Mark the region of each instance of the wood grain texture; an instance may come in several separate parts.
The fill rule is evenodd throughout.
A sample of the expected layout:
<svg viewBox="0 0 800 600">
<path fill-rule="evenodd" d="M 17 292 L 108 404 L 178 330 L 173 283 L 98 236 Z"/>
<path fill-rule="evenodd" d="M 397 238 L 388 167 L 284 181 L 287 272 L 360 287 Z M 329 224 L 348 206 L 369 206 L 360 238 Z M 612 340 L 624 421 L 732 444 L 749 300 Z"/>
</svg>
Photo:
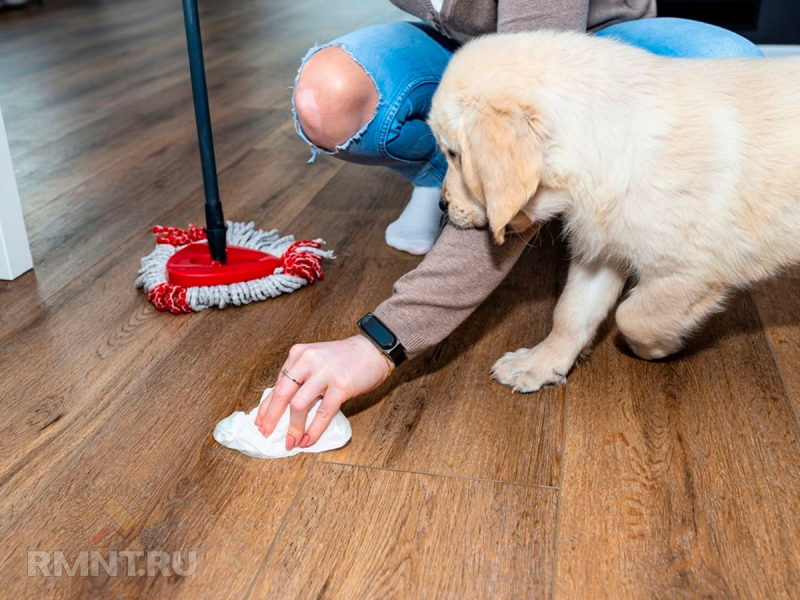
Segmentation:
<svg viewBox="0 0 800 600">
<path fill-rule="evenodd" d="M 800 321 L 800 301 L 797 296 L 800 291 L 800 269 L 796 268 L 790 270 L 782 276 L 763 283 L 755 288 L 751 293 L 755 302 L 787 391 L 793 402 L 795 413 L 800 424 L 800 331 L 797 326 Z"/>
<path fill-rule="evenodd" d="M 18 365 L 27 364 L 26 379 L 6 378 L 11 392 L 26 390 L 6 405 L 10 429 L 3 455 L 7 494 L 3 499 L 2 527 L 7 544 L 1 560 L 10 570 L 24 570 L 23 551 L 33 523 L 50 520 L 51 506 L 64 506 L 66 513 L 57 515 L 72 521 L 71 509 L 109 480 L 125 481 L 144 505 L 139 513 L 153 520 L 135 522 L 137 536 L 101 550 L 134 550 L 148 532 L 160 533 L 148 543 L 165 551 L 213 548 L 215 555 L 205 569 L 210 573 L 249 567 L 235 559 L 243 550 L 224 538 L 231 533 L 222 529 L 216 541 L 211 534 L 198 536 L 189 513 L 200 523 L 199 532 L 214 531 L 217 522 L 251 524 L 251 513 L 260 502 L 254 497 L 250 504 L 233 504 L 234 514 L 205 510 L 204 502 L 229 507 L 228 495 L 238 493 L 229 480 L 240 476 L 234 469 L 217 474 L 201 450 L 213 444 L 209 435 L 215 423 L 233 410 L 250 408 L 264 387 L 271 384 L 291 344 L 298 339 L 313 339 L 316 321 L 333 324 L 322 336 L 343 335 L 354 326 L 355 314 L 340 310 L 342 296 L 351 298 L 351 306 L 362 313 L 369 307 L 358 300 L 374 298 L 374 274 L 395 279 L 411 266 L 404 259 L 388 261 L 356 257 L 331 264 L 325 282 L 281 300 L 233 311 L 209 311 L 181 319 L 154 312 L 130 286 L 130 269 L 101 274 L 102 288 L 87 287 L 99 296 L 86 303 L 88 292 L 64 298 L 64 304 L 33 323 L 28 338 L 13 337 L 2 350 Z M 78 538 L 56 518 L 56 528 L 40 535 L 36 546 L 76 550 L 84 548 L 87 537 Z M 249 537 L 254 560 L 259 560 L 274 532 L 274 519 L 258 520 Z M 251 471 L 249 484 L 257 491 L 259 478 L 291 481 L 305 471 L 305 462 L 296 460 L 292 469 Z M 191 590 L 243 592 L 224 579 L 203 576 L 178 580 Z M 332 242 L 346 244 L 351 214 L 343 210 L 338 217 L 327 215 Z M 168 594 L 171 587 L 152 589 L 153 580 L 113 579 L 111 587 Z M 175 482 L 188 486 L 198 494 L 170 510 Z M 80 579 L 57 580 L 70 593 L 85 594 L 90 583 Z M 233 197 L 246 197 L 252 177 L 231 181 Z M 151 485 L 154 477 L 160 487 L 155 492 L 137 491 L 136 485 Z M 129 315 L 118 331 L 106 332 L 126 311 Z M 381 174 L 373 171 L 359 179 L 362 187 Z M 39 339 L 60 341 L 45 352 Z M 285 502 L 275 516 L 282 516 L 289 507 Z M 120 303 L 119 289 L 130 290 Z M 14 413 L 27 419 L 23 428 Z M 66 351 L 66 344 L 74 345 L 78 351 Z M 288 226 L 297 231 L 296 218 Z M 228 452 L 215 446 L 216 454 Z"/>
<path fill-rule="evenodd" d="M 306 48 L 366 25 L 405 17 L 385 1 L 202 0 L 201 13 L 221 192 L 227 217 L 308 237 L 324 237 L 337 254 L 321 283 L 274 301 L 180 317 L 157 313 L 132 286 L 141 257 L 152 250 L 151 225 L 203 222 L 202 191 L 180 4 L 148 0 L 49 0 L 43 5 L 0 14 L 0 93 L 37 270 L 0 287 L 0 596 L 73 598 L 410 597 L 792 597 L 800 585 L 800 456 L 797 405 L 800 392 L 800 315 L 795 271 L 740 297 L 675 360 L 652 364 L 633 359 L 607 334 L 590 360 L 576 368 L 566 386 L 523 397 L 489 381 L 489 367 L 503 352 L 538 342 L 547 334 L 567 263 L 557 228 L 545 231 L 483 308 L 440 346 L 402 368 L 378 390 L 344 405 L 355 432 L 349 446 L 322 456 L 258 462 L 217 446 L 210 436 L 215 423 L 231 411 L 249 409 L 273 382 L 291 345 L 350 336 L 357 318 L 391 293 L 392 283 L 421 260 L 386 247 L 383 230 L 401 211 L 411 186 L 394 173 L 319 157 L 314 165 L 291 120 L 289 87 Z M 82 550 L 198 553 L 192 576 L 27 577 L 27 551 L 63 551 L 69 560 Z"/>
<path fill-rule="evenodd" d="M 548 334 L 558 288 L 562 285 L 565 272 L 560 248 L 553 246 L 548 233 L 544 233 L 538 246 L 527 251 L 507 279 L 473 317 L 434 351 L 402 368 L 391 391 L 384 389 L 348 404 L 344 411 L 352 416 L 352 425 L 366 432 L 344 449 L 324 456 L 323 460 L 414 471 L 549 486 L 557 486 L 565 388 L 548 388 L 533 396 L 513 394 L 509 389 L 491 381 L 489 370 L 494 361 L 507 351 L 535 344 Z M 469 355 L 468 365 L 461 359 Z"/>
<path fill-rule="evenodd" d="M 466 598 L 544 597 L 549 591 L 552 569 L 556 494 L 554 490 L 318 463 L 312 469 L 273 551 L 256 577 L 250 597 L 257 598 Z M 355 505 L 362 517 L 353 520 Z"/>
<path fill-rule="evenodd" d="M 794 597 L 800 583 L 800 438 L 789 398 L 785 394 L 749 295 L 736 297 L 728 311 L 713 319 L 684 354 L 668 362 L 645 363 L 620 351 L 612 334 L 597 348 L 588 364 L 578 368 L 569 384 L 564 467 L 559 523 L 557 595 L 561 597 Z"/>
</svg>

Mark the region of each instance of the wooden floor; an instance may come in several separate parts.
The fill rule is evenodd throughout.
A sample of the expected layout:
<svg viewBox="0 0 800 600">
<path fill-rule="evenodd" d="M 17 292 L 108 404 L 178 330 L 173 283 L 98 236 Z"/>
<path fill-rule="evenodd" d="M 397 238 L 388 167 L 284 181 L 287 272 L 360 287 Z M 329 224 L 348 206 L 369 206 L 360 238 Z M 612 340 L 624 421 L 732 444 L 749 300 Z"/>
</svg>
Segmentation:
<svg viewBox="0 0 800 600">
<path fill-rule="evenodd" d="M 216 422 L 233 411 L 253 407 L 264 387 L 272 384 L 291 343 L 350 336 L 355 319 L 390 294 L 392 282 L 418 261 L 384 245 L 383 230 L 400 212 L 410 186 L 392 173 L 321 158 L 313 166 L 289 119 L 290 84 L 305 49 L 356 28 L 401 17 L 388 3 L 368 0 L 202 0 L 202 12 L 217 152 L 226 216 L 307 237 L 324 236 L 338 256 L 323 282 L 272 302 L 180 317 L 155 312 L 132 287 L 140 258 L 153 248 L 148 227 L 203 222 L 202 197 L 180 3 L 151 0 L 50 0 L 44 5 L 0 14 L 0 94 L 37 270 L 0 287 L 0 592 L 1 597 L 315 598 L 686 597 L 797 597 L 800 591 L 800 270 L 738 296 L 673 360 L 648 364 L 630 356 L 609 326 L 589 361 L 576 367 L 566 386 L 523 397 L 489 381 L 488 368 L 501 353 L 544 338 L 565 272 L 564 248 L 545 233 L 483 308 L 440 347 L 400 369 L 380 390 L 346 404 L 354 439 L 342 450 L 271 462 L 254 460 L 217 446 L 210 434 Z M 86 550 L 109 559 L 112 552 L 196 552 L 195 574 L 160 576 L 119 575 L 28 576 L 28 551 L 63 552 L 70 565 Z"/>
</svg>

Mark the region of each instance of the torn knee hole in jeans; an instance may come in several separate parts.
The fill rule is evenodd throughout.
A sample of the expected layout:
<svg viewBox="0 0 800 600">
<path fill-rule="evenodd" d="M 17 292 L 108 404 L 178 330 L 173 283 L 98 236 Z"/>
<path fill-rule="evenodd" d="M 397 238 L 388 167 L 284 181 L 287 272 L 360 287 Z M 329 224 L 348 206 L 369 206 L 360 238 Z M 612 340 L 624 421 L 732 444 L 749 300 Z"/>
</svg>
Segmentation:
<svg viewBox="0 0 800 600">
<path fill-rule="evenodd" d="M 300 75 L 309 59 L 321 50 L 334 47 L 342 50 L 361 68 L 371 81 L 378 95 L 378 100 L 373 114 L 362 127 L 342 144 L 336 146 L 332 151 L 318 146 L 311 141 L 303 130 L 298 117 L 294 92 L 292 96 L 292 110 L 294 125 L 297 133 L 308 145 L 311 150 L 311 156 L 308 162 L 313 163 L 319 153 L 331 155 L 346 151 L 350 145 L 360 139 L 374 120 L 383 101 L 381 93 L 373 76 L 344 45 L 336 43 L 316 44 L 305 55 L 297 72 L 292 89 L 296 90 Z"/>
</svg>

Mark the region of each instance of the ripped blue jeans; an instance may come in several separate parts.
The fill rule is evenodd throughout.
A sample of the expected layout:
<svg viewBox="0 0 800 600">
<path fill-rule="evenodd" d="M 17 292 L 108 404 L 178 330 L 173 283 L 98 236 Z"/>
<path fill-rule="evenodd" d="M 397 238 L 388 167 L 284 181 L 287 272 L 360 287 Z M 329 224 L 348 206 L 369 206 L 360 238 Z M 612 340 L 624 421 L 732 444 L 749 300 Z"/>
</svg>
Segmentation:
<svg viewBox="0 0 800 600">
<path fill-rule="evenodd" d="M 317 147 L 305 135 L 294 111 L 296 130 L 311 148 L 313 161 L 318 153 L 329 154 L 351 162 L 390 167 L 418 187 L 440 187 L 446 173 L 446 160 L 438 148 L 426 121 L 432 98 L 447 64 L 459 45 L 423 23 L 394 22 L 364 28 L 313 48 L 304 57 L 298 75 L 309 58 L 320 49 L 332 46 L 341 47 L 359 64 L 372 79 L 378 91 L 379 101 L 375 115 L 349 140 L 332 150 Z M 754 57 L 763 55 L 756 46 L 741 36 L 718 27 L 693 21 L 671 18 L 653 18 L 614 25 L 595 33 L 600 36 L 611 37 L 664 56 L 690 58 Z"/>
</svg>

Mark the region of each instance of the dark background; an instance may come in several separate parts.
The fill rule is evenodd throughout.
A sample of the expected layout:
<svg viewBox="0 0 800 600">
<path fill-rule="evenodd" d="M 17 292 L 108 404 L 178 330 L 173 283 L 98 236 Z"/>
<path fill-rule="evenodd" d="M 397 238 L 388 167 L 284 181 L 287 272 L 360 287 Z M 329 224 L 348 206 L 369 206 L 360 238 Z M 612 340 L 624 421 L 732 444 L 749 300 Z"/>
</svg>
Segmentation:
<svg viewBox="0 0 800 600">
<path fill-rule="evenodd" d="M 758 44 L 800 44 L 800 0 L 658 0 L 658 15 L 688 18 L 718 25 L 737 32 Z"/>
</svg>

